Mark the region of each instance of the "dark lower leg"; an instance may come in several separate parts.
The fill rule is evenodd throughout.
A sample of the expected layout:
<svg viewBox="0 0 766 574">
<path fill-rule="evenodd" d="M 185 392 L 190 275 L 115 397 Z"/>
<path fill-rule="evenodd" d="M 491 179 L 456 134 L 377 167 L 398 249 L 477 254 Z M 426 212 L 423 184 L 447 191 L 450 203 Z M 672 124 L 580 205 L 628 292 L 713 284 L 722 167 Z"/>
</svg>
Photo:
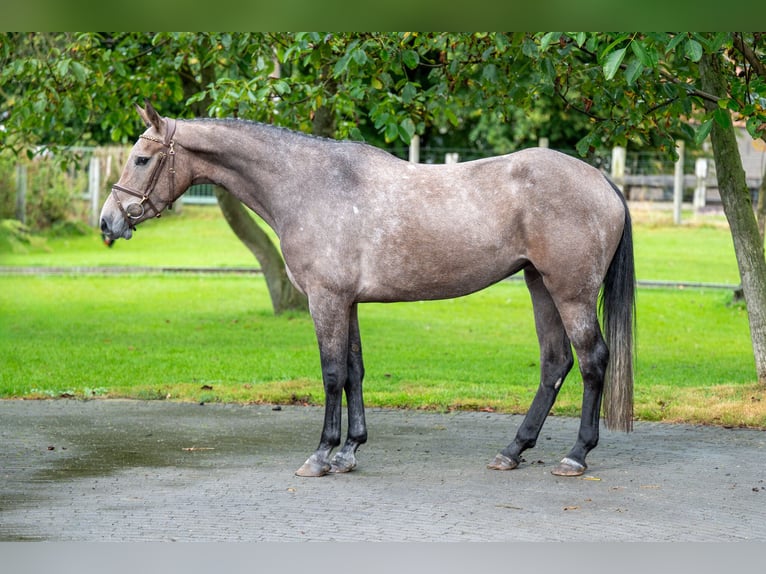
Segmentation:
<svg viewBox="0 0 766 574">
<path fill-rule="evenodd" d="M 296 473 L 300 476 L 321 476 L 331 471 L 330 455 L 333 449 L 340 444 L 342 408 L 341 395 L 342 384 L 341 373 L 345 376 L 345 369 L 336 369 L 331 365 L 323 365 L 323 373 L 325 392 L 325 412 L 324 423 L 319 445 L 316 450 Z"/>
<path fill-rule="evenodd" d="M 359 332 L 356 308 L 356 303 L 351 310 L 349 333 L 348 364 L 348 373 L 345 389 L 348 411 L 348 432 L 346 442 L 340 451 L 333 457 L 331 472 L 347 472 L 354 469 L 357 463 L 355 453 L 359 446 L 367 441 L 367 434 L 363 396 L 363 388 L 364 368 L 362 356 L 361 341 Z"/>
<path fill-rule="evenodd" d="M 540 348 L 541 379 L 537 392 L 528 412 L 518 430 L 513 442 L 503 449 L 488 466 L 493 469 L 504 470 L 515 468 L 521 461 L 521 453 L 535 445 L 544 422 L 553 405 L 563 383 L 573 364 L 572 350 L 558 311 L 538 272 L 533 268 L 527 268 L 525 272 L 525 277 L 532 299 L 536 327 Z"/>
<path fill-rule="evenodd" d="M 556 368 L 550 368 L 544 369 L 543 379 L 528 412 L 519 428 L 513 441 L 498 454 L 488 468 L 500 470 L 510 470 L 520 464 L 522 452 L 535 446 L 538 437 L 544 422 L 554 403 L 563 382 L 572 365 L 570 354 L 569 360 Z"/>
<path fill-rule="evenodd" d="M 581 419 L 577 440 L 567 455 L 552 472 L 557 475 L 574 476 L 582 474 L 587 467 L 586 460 L 587 454 L 597 446 L 599 438 L 599 425 L 604 375 L 608 358 L 608 351 L 598 332 L 596 339 L 590 351 L 579 354 L 584 386 Z"/>
<path fill-rule="evenodd" d="M 319 348 L 325 395 L 325 417 L 319 445 L 316 450 L 295 473 L 300 476 L 321 476 L 331 471 L 330 452 L 341 443 L 342 392 L 347 383 L 348 371 L 348 344 L 349 334 L 348 311 L 339 314 L 340 303 L 327 297 L 320 297 L 317 304 L 309 297 L 311 313 L 314 320 Z"/>
</svg>

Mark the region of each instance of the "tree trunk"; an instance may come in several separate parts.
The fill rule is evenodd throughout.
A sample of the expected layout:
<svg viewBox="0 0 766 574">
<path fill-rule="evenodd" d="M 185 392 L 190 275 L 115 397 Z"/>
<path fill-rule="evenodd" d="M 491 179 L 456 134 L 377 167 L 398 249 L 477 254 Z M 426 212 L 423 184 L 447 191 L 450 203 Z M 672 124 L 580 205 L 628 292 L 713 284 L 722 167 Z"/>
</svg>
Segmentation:
<svg viewBox="0 0 766 574">
<path fill-rule="evenodd" d="M 214 190 L 220 208 L 229 225 L 237 236 L 254 255 L 260 264 L 265 278 L 275 314 L 280 314 L 287 310 L 308 311 L 307 298 L 294 287 L 287 276 L 285 265 L 278 248 L 274 244 L 266 233 L 256 222 L 244 206 L 232 195 L 222 188 L 216 186 Z"/>
<path fill-rule="evenodd" d="M 759 189 L 756 211 L 758 227 L 762 243 L 766 243 L 766 171 L 765 169 Z"/>
<path fill-rule="evenodd" d="M 312 131 L 313 135 L 329 138 L 335 136 L 335 124 L 333 110 L 327 106 L 321 106 L 315 110 L 313 119 L 312 120 Z"/>
<path fill-rule="evenodd" d="M 711 134 L 719 191 L 732 236 L 748 314 L 758 382 L 766 387 L 766 262 L 763 243 L 761 239 L 736 140 L 733 125 L 724 127 L 714 120 Z M 721 57 L 717 54 L 705 54 L 700 62 L 700 73 L 703 91 L 722 96 L 727 93 L 727 82 L 722 67 Z M 710 110 L 716 107 L 717 103 L 705 102 L 706 107 Z"/>
</svg>

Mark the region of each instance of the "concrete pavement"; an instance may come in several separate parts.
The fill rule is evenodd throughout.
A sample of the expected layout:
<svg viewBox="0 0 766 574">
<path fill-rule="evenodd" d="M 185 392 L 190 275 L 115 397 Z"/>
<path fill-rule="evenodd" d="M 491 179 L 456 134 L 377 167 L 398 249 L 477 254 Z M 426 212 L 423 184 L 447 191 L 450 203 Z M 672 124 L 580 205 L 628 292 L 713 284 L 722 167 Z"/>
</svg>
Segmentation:
<svg viewBox="0 0 766 574">
<path fill-rule="evenodd" d="M 516 471 L 488 471 L 484 465 L 512 438 L 521 416 L 470 412 L 438 413 L 368 409 L 369 441 L 358 453 L 359 467 L 350 474 L 308 479 L 292 475 L 319 442 L 322 408 L 184 404 L 166 401 L 66 400 L 42 401 L 1 401 L 0 409 L 0 541 L 40 540 L 51 541 L 734 541 L 766 539 L 766 431 L 638 422 L 632 434 L 603 431 L 599 447 L 590 454 L 587 474 L 578 478 L 556 478 L 549 471 L 573 444 L 579 420 L 549 416 L 536 448 L 526 452 L 526 462 Z"/>
</svg>

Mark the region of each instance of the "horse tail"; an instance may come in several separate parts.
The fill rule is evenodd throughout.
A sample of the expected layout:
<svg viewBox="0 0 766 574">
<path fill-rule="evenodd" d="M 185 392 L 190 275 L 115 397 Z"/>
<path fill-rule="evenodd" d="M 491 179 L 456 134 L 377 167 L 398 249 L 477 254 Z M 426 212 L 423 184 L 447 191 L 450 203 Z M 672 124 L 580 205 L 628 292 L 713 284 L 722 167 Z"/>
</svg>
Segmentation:
<svg viewBox="0 0 766 574">
<path fill-rule="evenodd" d="M 603 402 L 604 417 L 608 428 L 628 432 L 633 428 L 633 367 L 636 287 L 631 219 L 626 200 L 618 188 L 610 180 L 610 184 L 621 199 L 625 210 L 625 220 L 621 239 L 607 271 L 604 281 L 599 304 L 606 343 L 609 350 L 609 359 L 605 376 Z"/>
</svg>

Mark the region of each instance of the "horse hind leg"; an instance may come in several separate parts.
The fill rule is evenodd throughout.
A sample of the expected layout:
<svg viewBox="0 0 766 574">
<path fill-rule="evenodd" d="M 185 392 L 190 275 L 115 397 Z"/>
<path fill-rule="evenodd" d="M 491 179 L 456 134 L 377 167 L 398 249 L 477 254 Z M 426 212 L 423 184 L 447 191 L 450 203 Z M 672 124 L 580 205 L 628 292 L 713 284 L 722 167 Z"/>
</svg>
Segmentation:
<svg viewBox="0 0 766 574">
<path fill-rule="evenodd" d="M 609 351 L 603 339 L 597 318 L 595 304 L 588 305 L 581 303 L 568 306 L 561 306 L 565 324 L 568 328 L 578 360 L 583 382 L 583 394 L 580 427 L 575 444 L 565 458 L 552 470 L 553 474 L 561 476 L 580 476 L 587 467 L 585 460 L 588 453 L 597 446 L 599 439 L 599 423 L 605 372 L 609 358 Z"/>
<path fill-rule="evenodd" d="M 535 445 L 544 422 L 554 403 L 563 382 L 573 365 L 573 357 L 570 342 L 555 304 L 537 269 L 530 267 L 525 270 L 525 278 L 532 300 L 536 329 L 540 347 L 540 363 L 541 373 L 539 387 L 528 412 L 517 431 L 514 441 L 501 451 L 487 467 L 497 470 L 509 470 L 517 467 L 521 461 L 521 453 Z"/>
</svg>

